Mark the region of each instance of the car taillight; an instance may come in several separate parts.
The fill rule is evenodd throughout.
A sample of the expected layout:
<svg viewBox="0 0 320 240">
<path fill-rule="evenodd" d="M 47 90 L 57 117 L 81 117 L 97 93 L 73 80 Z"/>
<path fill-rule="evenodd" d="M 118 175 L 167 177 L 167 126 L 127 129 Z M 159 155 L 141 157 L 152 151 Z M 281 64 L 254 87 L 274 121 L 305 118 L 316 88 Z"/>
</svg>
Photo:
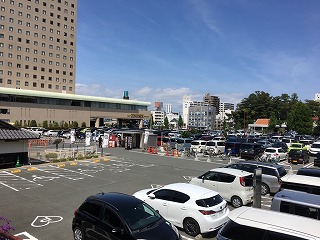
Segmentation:
<svg viewBox="0 0 320 240">
<path fill-rule="evenodd" d="M 204 210 L 199 210 L 199 212 L 200 212 L 204 215 L 211 215 L 216 213 L 216 212 L 212 210 L 208 211 Z"/>
<path fill-rule="evenodd" d="M 245 177 L 240 177 L 239 180 L 240 180 L 240 184 L 243 186 L 245 186 Z"/>
<path fill-rule="evenodd" d="M 76 215 L 78 213 L 79 209 L 77 209 L 74 211 L 74 215 Z"/>
</svg>

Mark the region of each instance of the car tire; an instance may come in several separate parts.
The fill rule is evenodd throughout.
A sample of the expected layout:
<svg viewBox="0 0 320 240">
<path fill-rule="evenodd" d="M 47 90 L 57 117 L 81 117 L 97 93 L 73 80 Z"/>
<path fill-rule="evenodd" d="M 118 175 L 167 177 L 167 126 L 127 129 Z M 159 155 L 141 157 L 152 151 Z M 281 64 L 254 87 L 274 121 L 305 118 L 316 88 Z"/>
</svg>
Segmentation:
<svg viewBox="0 0 320 240">
<path fill-rule="evenodd" d="M 85 240 L 84 232 L 80 227 L 76 226 L 75 228 L 74 226 L 73 233 L 74 240 Z"/>
<path fill-rule="evenodd" d="M 263 183 L 261 183 L 261 195 L 264 196 L 269 193 L 270 193 L 270 190 L 267 184 Z"/>
<path fill-rule="evenodd" d="M 242 206 L 243 204 L 243 203 L 240 197 L 236 196 L 233 196 L 231 199 L 231 204 L 234 208 L 238 208 Z"/>
<path fill-rule="evenodd" d="M 183 227 L 186 233 L 187 234 L 194 237 L 200 234 L 200 227 L 196 220 L 195 220 L 192 218 L 186 218 L 183 222 Z"/>
</svg>

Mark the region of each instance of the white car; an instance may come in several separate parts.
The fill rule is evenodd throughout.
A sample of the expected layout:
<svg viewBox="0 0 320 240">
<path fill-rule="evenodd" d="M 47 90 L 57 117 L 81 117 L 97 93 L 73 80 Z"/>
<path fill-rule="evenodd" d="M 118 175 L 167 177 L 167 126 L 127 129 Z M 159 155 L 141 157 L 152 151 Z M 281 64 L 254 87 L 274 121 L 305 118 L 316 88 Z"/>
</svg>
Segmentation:
<svg viewBox="0 0 320 240">
<path fill-rule="evenodd" d="M 43 135 L 49 137 L 57 137 L 58 135 L 59 130 L 49 130 L 45 132 L 44 131 Z"/>
<path fill-rule="evenodd" d="M 228 219 L 229 209 L 226 202 L 217 192 L 201 187 L 186 183 L 173 183 L 156 189 L 154 188 L 142 190 L 135 193 L 132 195 L 144 201 L 157 210 L 167 220 L 176 226 L 183 228 L 188 235 L 195 236 L 199 234 L 214 231 L 220 228 Z"/>
<path fill-rule="evenodd" d="M 314 142 L 313 145 L 312 143 L 309 149 L 310 156 L 316 156 L 318 152 L 319 154 L 320 150 L 320 141 L 316 141 L 318 142 Z"/>
<path fill-rule="evenodd" d="M 190 150 L 198 153 L 203 153 L 206 149 L 206 142 L 208 141 L 202 140 L 195 140 L 191 141 L 191 143 Z"/>
<path fill-rule="evenodd" d="M 270 147 L 271 148 L 266 148 L 263 154 L 265 156 L 269 159 L 277 159 L 277 161 L 282 161 L 287 160 L 288 156 L 288 153 L 283 150 L 282 148 L 278 148 Z"/>
<path fill-rule="evenodd" d="M 206 151 L 209 152 L 211 151 L 212 153 L 217 154 L 221 154 L 225 152 L 225 141 L 217 140 L 210 140 L 206 142 Z"/>
<path fill-rule="evenodd" d="M 192 177 L 189 183 L 207 188 L 217 192 L 227 201 L 231 203 L 232 206 L 236 208 L 251 203 L 253 200 L 253 177 L 252 173 L 236 169 L 226 168 L 217 168 L 209 171 L 203 174 L 198 177 Z"/>
</svg>

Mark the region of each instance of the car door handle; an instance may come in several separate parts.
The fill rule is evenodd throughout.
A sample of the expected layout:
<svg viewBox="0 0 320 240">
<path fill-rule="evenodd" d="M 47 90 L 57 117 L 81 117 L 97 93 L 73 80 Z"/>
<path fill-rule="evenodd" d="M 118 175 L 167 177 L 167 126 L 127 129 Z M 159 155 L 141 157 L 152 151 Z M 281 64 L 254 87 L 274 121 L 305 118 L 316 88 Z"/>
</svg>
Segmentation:
<svg viewBox="0 0 320 240">
<path fill-rule="evenodd" d="M 163 206 L 167 206 L 167 204 L 165 203 L 162 204 Z"/>
<path fill-rule="evenodd" d="M 182 206 L 181 210 L 187 210 L 187 208 L 183 207 Z"/>
</svg>

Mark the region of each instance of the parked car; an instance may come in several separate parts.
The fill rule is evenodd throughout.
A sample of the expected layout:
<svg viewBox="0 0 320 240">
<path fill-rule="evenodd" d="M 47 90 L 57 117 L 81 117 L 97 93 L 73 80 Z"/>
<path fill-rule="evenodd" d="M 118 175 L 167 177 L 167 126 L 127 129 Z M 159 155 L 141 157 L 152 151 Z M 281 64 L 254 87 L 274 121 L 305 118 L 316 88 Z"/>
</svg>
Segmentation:
<svg viewBox="0 0 320 240">
<path fill-rule="evenodd" d="M 241 207 L 230 212 L 229 217 L 230 220 L 219 231 L 217 235 L 217 240 L 290 240 L 320 240 L 320 235 L 319 230 L 320 224 L 318 220 L 288 214 L 279 212 L 249 207 Z"/>
<path fill-rule="evenodd" d="M 251 203 L 253 199 L 253 177 L 252 173 L 251 173 L 236 169 L 220 168 L 216 168 L 209 171 L 203 174 L 198 177 L 192 177 L 189 183 L 210 189 L 219 193 L 226 201 L 230 202 L 233 207 L 239 207 L 243 205 L 246 205 Z"/>
<path fill-rule="evenodd" d="M 225 147 L 225 141 L 217 140 L 211 140 L 206 142 L 206 152 L 212 152 L 214 154 L 220 154 L 224 153 Z"/>
<path fill-rule="evenodd" d="M 182 151 L 187 150 L 185 149 L 190 149 L 191 145 L 191 143 L 192 139 L 188 138 L 176 138 L 176 142 L 177 144 L 176 146 L 177 150 Z"/>
<path fill-rule="evenodd" d="M 288 149 L 288 151 L 289 153 L 291 149 L 302 150 L 308 150 L 306 146 L 302 143 L 292 143 Z"/>
<path fill-rule="evenodd" d="M 155 189 L 147 189 L 139 191 L 133 194 L 136 197 L 149 204 L 161 214 L 165 218 L 173 224 L 184 229 L 187 234 L 192 236 L 196 236 L 199 234 L 214 231 L 220 228 L 228 219 L 229 210 L 226 202 L 217 192 L 187 183 L 174 183 Z M 157 238 L 160 239 L 167 239 L 165 238 Z"/>
<path fill-rule="evenodd" d="M 283 137 L 282 142 L 286 143 L 289 148 L 292 143 L 296 143 L 297 141 L 295 139 L 291 138 L 284 138 Z"/>
<path fill-rule="evenodd" d="M 225 150 L 225 154 L 229 154 L 229 151 L 231 156 L 239 156 L 240 154 L 241 142 L 232 142 L 226 141 Z"/>
<path fill-rule="evenodd" d="M 286 143 L 282 142 L 276 142 L 272 143 L 271 147 L 280 148 L 282 148 L 286 153 L 288 151 L 288 147 Z"/>
<path fill-rule="evenodd" d="M 310 158 L 309 153 L 307 150 L 303 150 L 293 149 L 288 153 L 288 163 L 297 163 L 295 164 L 301 163 L 303 164 L 308 163 Z"/>
<path fill-rule="evenodd" d="M 262 154 L 264 151 L 264 149 L 261 144 L 253 143 L 242 143 L 240 147 L 240 158 L 247 159 L 253 159 L 257 156 Z"/>
<path fill-rule="evenodd" d="M 195 152 L 202 153 L 205 151 L 206 147 L 206 142 L 208 141 L 202 140 L 193 140 L 191 143 L 190 150 Z"/>
<path fill-rule="evenodd" d="M 300 143 L 304 144 L 304 145 L 307 149 L 308 150 L 309 150 L 311 146 L 314 141 L 314 140 L 307 139 L 303 139 L 299 141 Z"/>
<path fill-rule="evenodd" d="M 284 190 L 279 192 L 273 197 L 271 206 L 270 210 L 287 213 L 306 217 L 315 219 L 320 220 L 320 195 L 311 194 L 303 192 L 291 190 Z"/>
<path fill-rule="evenodd" d="M 286 176 L 287 172 L 283 166 L 278 164 L 269 163 L 265 163 L 253 161 L 238 161 L 240 162 L 233 163 L 223 167 L 228 168 L 238 169 L 252 173 L 254 173 L 255 169 L 259 168 L 263 169 L 262 170 L 261 195 L 265 195 L 269 193 L 275 194 L 280 189 L 281 183 L 281 177 Z"/>
<path fill-rule="evenodd" d="M 124 240 L 145 239 L 156 240 L 160 239 L 181 240 L 181 237 L 176 228 L 176 227 L 167 221 L 156 211 L 150 206 L 144 202 L 132 196 L 120 193 L 100 193 L 89 197 L 88 197 L 76 211 L 75 209 L 72 225 L 73 234 L 75 240 L 83 240 L 88 238 L 93 239 L 107 239 L 111 240 L 115 239 Z"/>
<path fill-rule="evenodd" d="M 316 155 L 316 157 L 314 159 L 314 166 L 320 167 L 320 153 L 319 151 Z"/>
<path fill-rule="evenodd" d="M 308 176 L 293 174 L 287 175 L 281 178 L 281 185 L 280 189 L 282 190 L 284 189 L 288 189 L 300 191 L 318 195 L 320 195 L 320 184 L 319 177 Z"/>
<path fill-rule="evenodd" d="M 320 154 L 320 141 L 316 141 L 318 142 L 314 142 L 313 145 L 312 143 L 309 149 L 310 156 L 316 156 L 319 152 Z"/>
<path fill-rule="evenodd" d="M 316 177 L 320 177 L 320 169 L 318 168 L 310 168 L 304 167 L 306 168 L 302 168 L 298 169 L 297 174 L 298 175 L 302 175 Z"/>
<path fill-rule="evenodd" d="M 264 148 L 265 149 L 272 146 L 272 143 L 267 140 L 258 140 L 256 143 L 261 145 L 263 149 Z"/>
<path fill-rule="evenodd" d="M 283 150 L 282 148 L 278 148 L 270 147 L 271 148 L 266 148 L 263 154 L 264 155 L 266 156 L 270 159 L 278 159 L 278 162 L 281 161 L 287 160 L 288 156 L 288 153 Z"/>
<path fill-rule="evenodd" d="M 43 134 L 44 136 L 51 137 L 57 137 L 59 132 L 59 130 L 47 130 L 49 131 L 45 131 Z"/>
</svg>

